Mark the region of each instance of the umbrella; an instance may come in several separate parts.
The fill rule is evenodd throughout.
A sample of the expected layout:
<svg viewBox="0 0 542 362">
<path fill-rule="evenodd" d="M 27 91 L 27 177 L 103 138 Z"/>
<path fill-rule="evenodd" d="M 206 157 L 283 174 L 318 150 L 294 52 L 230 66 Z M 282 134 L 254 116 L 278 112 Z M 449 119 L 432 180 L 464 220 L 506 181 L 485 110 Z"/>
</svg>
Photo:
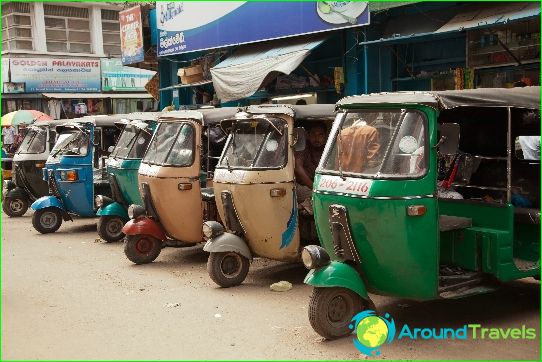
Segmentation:
<svg viewBox="0 0 542 362">
<path fill-rule="evenodd" d="M 20 124 L 31 124 L 39 120 L 52 120 L 53 118 L 46 114 L 35 110 L 19 110 L 12 112 L 8 113 L 1 118 L 1 125 L 4 126 L 12 126 L 10 125 L 16 126 Z"/>
</svg>

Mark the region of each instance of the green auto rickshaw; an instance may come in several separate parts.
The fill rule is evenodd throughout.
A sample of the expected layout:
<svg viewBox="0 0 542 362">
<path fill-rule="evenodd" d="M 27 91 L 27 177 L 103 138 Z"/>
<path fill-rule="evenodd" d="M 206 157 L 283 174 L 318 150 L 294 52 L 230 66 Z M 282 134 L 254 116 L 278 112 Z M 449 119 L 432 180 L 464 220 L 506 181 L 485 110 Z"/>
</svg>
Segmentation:
<svg viewBox="0 0 542 362">
<path fill-rule="evenodd" d="M 321 246 L 306 246 L 302 253 L 303 262 L 310 271 L 304 282 L 314 287 L 309 306 L 309 317 L 312 328 L 327 339 L 350 335 L 353 317 L 364 309 L 375 309 L 368 293 L 420 300 L 463 297 L 495 290 L 499 283 L 527 277 L 540 278 L 540 86 L 508 89 L 479 89 L 458 91 L 389 93 L 347 97 L 337 103 L 338 114 L 318 168 L 313 187 L 313 207 Z"/>
<path fill-rule="evenodd" d="M 95 203 L 98 208 L 96 215 L 100 217 L 97 224 L 98 235 L 104 240 L 108 242 L 118 241 L 124 238 L 122 231 L 123 226 L 129 219 L 127 210 L 131 204 L 143 205 L 139 192 L 137 178 L 140 164 L 157 124 L 157 120 L 161 113 L 157 112 L 143 112 L 127 114 L 127 118 L 118 123 L 123 129 L 115 147 L 111 147 L 107 168 L 108 177 L 113 197 L 98 194 L 95 198 Z"/>
</svg>

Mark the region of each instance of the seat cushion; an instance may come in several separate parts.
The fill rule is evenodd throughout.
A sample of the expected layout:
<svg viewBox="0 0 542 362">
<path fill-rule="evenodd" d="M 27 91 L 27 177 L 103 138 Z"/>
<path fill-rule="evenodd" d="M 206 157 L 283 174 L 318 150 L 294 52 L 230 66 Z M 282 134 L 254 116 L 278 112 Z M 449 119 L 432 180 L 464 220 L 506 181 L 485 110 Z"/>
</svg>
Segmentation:
<svg viewBox="0 0 542 362">
<path fill-rule="evenodd" d="M 452 216 L 446 215 L 439 215 L 439 231 L 449 231 L 453 230 L 464 229 L 472 226 L 472 219 L 463 217 Z"/>
</svg>

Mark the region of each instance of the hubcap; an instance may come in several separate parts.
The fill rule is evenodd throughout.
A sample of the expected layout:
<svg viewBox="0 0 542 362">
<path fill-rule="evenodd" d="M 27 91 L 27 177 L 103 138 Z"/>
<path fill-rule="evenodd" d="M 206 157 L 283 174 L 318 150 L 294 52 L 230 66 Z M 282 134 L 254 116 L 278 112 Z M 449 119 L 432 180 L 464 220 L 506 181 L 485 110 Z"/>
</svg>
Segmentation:
<svg viewBox="0 0 542 362">
<path fill-rule="evenodd" d="M 18 199 L 13 199 L 12 201 L 11 199 L 9 206 L 12 212 L 16 213 L 21 211 L 22 210 L 24 206 L 22 200 Z"/>
<path fill-rule="evenodd" d="M 114 218 L 116 219 L 112 219 L 107 223 L 106 228 L 106 230 L 109 235 L 117 236 L 118 235 L 122 232 L 123 223 L 121 219 L 120 219 Z"/>
<path fill-rule="evenodd" d="M 139 239 L 136 243 L 136 249 L 138 253 L 143 254 L 147 254 L 151 252 L 153 248 L 154 242 L 150 239 L 146 237 L 144 237 Z"/>
<path fill-rule="evenodd" d="M 52 212 L 45 212 L 41 215 L 40 219 L 40 223 L 43 227 L 47 228 L 51 228 L 57 223 L 58 219 L 56 213 Z"/>
<path fill-rule="evenodd" d="M 240 273 L 241 269 L 241 261 L 240 256 L 234 253 L 232 253 L 224 256 L 221 263 L 221 268 L 222 272 L 226 277 L 230 278 L 234 278 Z"/>
<path fill-rule="evenodd" d="M 345 318 L 348 310 L 348 304 L 343 296 L 336 296 L 330 301 L 328 311 L 328 316 L 330 321 L 334 323 L 342 322 Z"/>
</svg>

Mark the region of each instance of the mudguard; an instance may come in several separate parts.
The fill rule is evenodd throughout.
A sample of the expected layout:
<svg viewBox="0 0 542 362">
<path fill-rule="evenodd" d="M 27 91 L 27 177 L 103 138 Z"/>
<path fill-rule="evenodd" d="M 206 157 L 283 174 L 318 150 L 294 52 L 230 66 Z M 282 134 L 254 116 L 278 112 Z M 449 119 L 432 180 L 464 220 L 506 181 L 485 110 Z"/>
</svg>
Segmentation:
<svg viewBox="0 0 542 362">
<path fill-rule="evenodd" d="M 351 266 L 347 264 L 335 261 L 332 261 L 331 263 L 323 267 L 316 269 L 312 269 L 305 278 L 304 282 L 315 287 L 342 287 L 353 291 L 365 300 L 369 300 L 369 298 L 366 287 L 358 272 Z"/>
<path fill-rule="evenodd" d="M 36 200 L 36 201 L 32 203 L 31 208 L 34 210 L 38 210 L 49 207 L 54 207 L 59 208 L 64 214 L 66 211 L 58 198 L 54 196 L 48 195 L 50 196 L 44 196 Z"/>
<path fill-rule="evenodd" d="M 209 252 L 235 252 L 245 257 L 251 261 L 253 260 L 252 254 L 246 243 L 243 239 L 236 235 L 231 233 L 224 232 L 224 233 L 214 238 L 208 240 L 204 246 L 203 250 Z"/>
<path fill-rule="evenodd" d="M 127 209 L 119 203 L 117 202 L 113 202 L 109 204 L 98 209 L 96 215 L 99 216 L 117 216 L 123 219 L 123 220 L 127 220 L 131 219 L 128 216 Z"/>
<path fill-rule="evenodd" d="M 123 226 L 122 232 L 126 235 L 149 235 L 163 241 L 167 240 L 166 234 L 164 230 L 161 225 L 154 220 L 148 217 L 143 216 L 136 219 L 131 219 Z"/>
<path fill-rule="evenodd" d="M 10 189 L 4 196 L 4 197 L 11 198 L 16 198 L 29 200 L 29 196 L 28 195 L 24 189 L 19 187 L 17 187 Z"/>
</svg>

